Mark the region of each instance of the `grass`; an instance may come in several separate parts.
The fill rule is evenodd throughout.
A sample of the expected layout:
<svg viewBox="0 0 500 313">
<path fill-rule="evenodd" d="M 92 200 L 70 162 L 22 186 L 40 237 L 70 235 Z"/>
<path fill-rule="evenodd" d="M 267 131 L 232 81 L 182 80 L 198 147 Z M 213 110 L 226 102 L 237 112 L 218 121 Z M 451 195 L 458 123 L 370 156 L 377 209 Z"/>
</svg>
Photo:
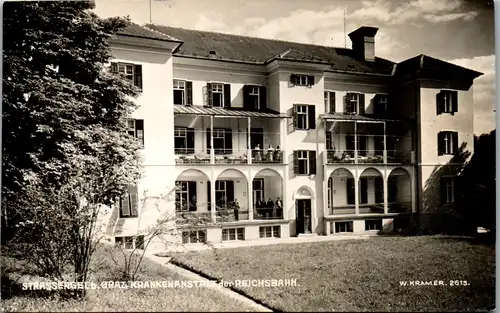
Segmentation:
<svg viewBox="0 0 500 313">
<path fill-rule="evenodd" d="M 21 291 L 18 278 L 25 282 L 41 281 L 26 264 L 13 259 L 2 256 L 2 302 L 0 306 L 2 312 L 24 311 L 39 312 L 72 312 L 107 311 L 115 312 L 126 311 L 239 311 L 247 309 L 243 304 L 224 295 L 214 290 L 205 288 L 167 288 L 145 289 L 112 289 L 90 290 L 84 300 L 63 299 L 54 294 L 41 294 L 31 290 Z M 92 280 L 95 282 L 115 280 L 118 267 L 112 260 L 109 249 L 101 248 L 97 253 L 94 266 L 97 270 Z M 169 281 L 186 279 L 147 259 L 143 259 L 139 279 L 145 281 Z"/>
<path fill-rule="evenodd" d="M 215 253 L 206 251 L 175 255 L 173 261 L 217 279 L 232 282 L 245 279 L 297 279 L 297 287 L 234 287 L 240 291 L 274 309 L 284 311 L 467 311 L 490 310 L 494 308 L 495 290 L 495 253 L 494 246 L 473 243 L 465 239 L 455 239 L 439 237 L 377 237 L 372 239 L 263 246 L 219 250 Z M 400 286 L 400 281 L 427 281 L 442 280 L 446 285 L 451 280 L 466 280 L 469 286 Z"/>
</svg>

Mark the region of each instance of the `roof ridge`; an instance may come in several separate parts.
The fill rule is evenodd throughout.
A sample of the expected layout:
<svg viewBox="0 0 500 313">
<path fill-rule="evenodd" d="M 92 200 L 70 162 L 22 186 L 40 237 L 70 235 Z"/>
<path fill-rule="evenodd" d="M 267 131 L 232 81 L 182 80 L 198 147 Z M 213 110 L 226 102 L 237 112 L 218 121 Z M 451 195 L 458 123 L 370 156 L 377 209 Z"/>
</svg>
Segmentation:
<svg viewBox="0 0 500 313">
<path fill-rule="evenodd" d="M 167 37 L 173 40 L 180 41 L 180 40 L 170 35 L 168 35 L 154 29 L 152 29 L 144 25 L 136 24 L 137 25 L 142 28 L 146 29 L 146 30 L 154 32 L 160 35 L 166 36 Z"/>
</svg>

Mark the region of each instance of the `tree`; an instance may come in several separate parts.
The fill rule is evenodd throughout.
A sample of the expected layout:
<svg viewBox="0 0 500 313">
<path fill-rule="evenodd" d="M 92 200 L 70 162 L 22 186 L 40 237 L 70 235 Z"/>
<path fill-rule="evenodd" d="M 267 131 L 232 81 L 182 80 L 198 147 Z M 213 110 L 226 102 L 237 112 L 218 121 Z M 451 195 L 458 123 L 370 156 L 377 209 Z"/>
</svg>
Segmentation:
<svg viewBox="0 0 500 313">
<path fill-rule="evenodd" d="M 140 177 L 140 144 L 126 133 L 126 119 L 136 107 L 131 98 L 137 96 L 139 90 L 122 77 L 111 74 L 105 67 L 111 57 L 108 40 L 114 33 L 127 25 L 129 21 L 122 18 L 101 19 L 91 11 L 95 6 L 94 1 L 40 1 L 36 2 L 7 2 L 4 6 L 4 28 L 3 49 L 4 61 L 3 106 L 2 205 L 3 239 L 9 238 L 32 249 L 43 249 L 42 257 L 50 249 L 63 255 L 56 256 L 73 267 L 76 281 L 85 280 L 95 241 L 96 222 L 101 209 L 114 203 L 127 187 Z M 44 243 L 39 233 L 47 235 L 49 231 L 59 235 Z M 45 270 L 55 267 L 52 274 L 60 269 L 47 256 Z"/>
<path fill-rule="evenodd" d="M 459 213 L 463 216 L 476 227 L 481 226 L 495 232 L 496 228 L 496 179 L 495 175 L 496 169 L 496 150 L 495 143 L 496 131 L 494 130 L 489 133 L 474 138 L 474 153 L 469 161 L 463 168 L 457 182 L 458 209 Z"/>
</svg>

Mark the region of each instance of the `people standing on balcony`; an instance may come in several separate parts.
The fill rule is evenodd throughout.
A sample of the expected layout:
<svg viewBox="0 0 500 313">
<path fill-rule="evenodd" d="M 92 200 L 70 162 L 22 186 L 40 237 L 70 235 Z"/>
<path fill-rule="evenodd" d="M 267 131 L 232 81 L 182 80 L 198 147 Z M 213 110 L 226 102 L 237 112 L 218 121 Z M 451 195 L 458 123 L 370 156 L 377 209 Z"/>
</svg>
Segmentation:
<svg viewBox="0 0 500 313">
<path fill-rule="evenodd" d="M 271 146 L 273 145 L 269 145 L 268 149 L 267 150 L 267 158 L 269 162 L 272 162 L 273 160 L 274 153 L 275 149 Z"/>
<path fill-rule="evenodd" d="M 235 221 L 239 221 L 239 211 L 240 207 L 238 202 L 236 198 L 235 198 L 233 203 L 233 207 L 234 211 Z"/>
<path fill-rule="evenodd" d="M 256 160 L 257 162 L 261 162 L 262 158 L 262 157 L 260 149 L 260 144 L 257 144 L 254 150 L 255 150 Z"/>
<path fill-rule="evenodd" d="M 278 196 L 277 199 L 275 203 L 276 213 L 278 218 L 281 218 L 282 216 L 283 210 L 283 206 L 282 202 Z"/>
<path fill-rule="evenodd" d="M 280 148 L 281 147 L 277 146 L 274 152 L 274 160 L 278 162 L 282 161 L 281 160 L 281 157 Z"/>
</svg>

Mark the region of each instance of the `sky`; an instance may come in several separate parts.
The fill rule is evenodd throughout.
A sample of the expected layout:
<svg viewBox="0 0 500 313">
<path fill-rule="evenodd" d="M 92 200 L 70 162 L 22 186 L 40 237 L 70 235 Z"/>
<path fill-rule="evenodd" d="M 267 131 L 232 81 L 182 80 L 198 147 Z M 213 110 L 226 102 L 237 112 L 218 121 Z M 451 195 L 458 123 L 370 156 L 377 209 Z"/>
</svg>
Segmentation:
<svg viewBox="0 0 500 313">
<path fill-rule="evenodd" d="M 141 24 L 152 23 L 170 26 L 308 43 L 338 47 L 351 48 L 350 39 L 345 35 L 363 25 L 379 27 L 379 30 L 375 38 L 376 56 L 398 62 L 420 54 L 424 54 L 475 70 L 485 74 L 475 80 L 473 85 L 474 107 L 474 131 L 476 135 L 488 132 L 495 128 L 495 108 L 494 8 L 491 0 L 289 0 L 151 0 L 107 0 L 96 0 L 95 12 L 102 17 L 119 16 L 129 16 L 132 21 Z"/>
</svg>

